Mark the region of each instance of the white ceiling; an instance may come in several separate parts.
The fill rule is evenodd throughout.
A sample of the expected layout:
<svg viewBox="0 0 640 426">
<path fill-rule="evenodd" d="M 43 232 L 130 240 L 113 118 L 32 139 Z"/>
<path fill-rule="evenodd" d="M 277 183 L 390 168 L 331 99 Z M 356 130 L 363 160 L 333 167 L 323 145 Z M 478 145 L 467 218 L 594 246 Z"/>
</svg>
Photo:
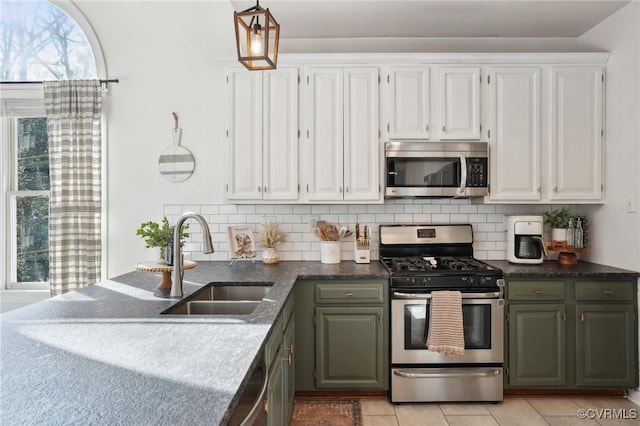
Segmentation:
<svg viewBox="0 0 640 426">
<path fill-rule="evenodd" d="M 478 0 L 266 0 L 262 0 L 259 5 L 269 9 L 280 25 L 282 39 L 331 38 L 412 37 L 578 37 L 605 19 L 631 0 L 511 0 L 494 1 Z M 230 0 L 235 10 L 240 11 L 254 6 L 256 1 Z"/>
</svg>

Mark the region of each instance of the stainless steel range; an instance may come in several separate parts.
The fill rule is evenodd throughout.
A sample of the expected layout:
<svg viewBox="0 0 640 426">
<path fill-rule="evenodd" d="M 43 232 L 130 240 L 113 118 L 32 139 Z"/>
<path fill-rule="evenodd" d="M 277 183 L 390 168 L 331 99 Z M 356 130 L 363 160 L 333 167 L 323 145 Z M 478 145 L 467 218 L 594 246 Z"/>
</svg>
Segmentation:
<svg viewBox="0 0 640 426">
<path fill-rule="evenodd" d="M 503 401 L 504 295 L 503 271 L 473 257 L 473 233 L 471 224 L 428 224 L 424 225 L 380 225 L 380 259 L 390 274 L 391 308 L 391 402 L 469 401 Z M 437 290 L 456 290 L 461 292 L 464 336 L 464 355 L 448 356 L 427 350 L 426 341 L 428 332 L 431 292 Z"/>
</svg>

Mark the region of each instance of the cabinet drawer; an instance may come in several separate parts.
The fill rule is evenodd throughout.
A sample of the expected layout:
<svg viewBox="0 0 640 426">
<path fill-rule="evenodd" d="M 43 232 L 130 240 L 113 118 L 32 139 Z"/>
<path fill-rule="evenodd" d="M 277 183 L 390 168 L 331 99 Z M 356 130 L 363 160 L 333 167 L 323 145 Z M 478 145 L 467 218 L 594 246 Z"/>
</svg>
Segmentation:
<svg viewBox="0 0 640 426">
<path fill-rule="evenodd" d="M 315 286 L 315 301 L 317 304 L 354 303 L 383 303 L 384 299 L 383 288 L 383 283 L 317 283 Z"/>
<path fill-rule="evenodd" d="M 635 293 L 634 284 L 629 281 L 581 281 L 575 283 L 575 296 L 577 301 L 633 301 Z"/>
<path fill-rule="evenodd" d="M 565 294 L 563 281 L 523 281 L 516 281 L 507 281 L 507 294 L 508 300 L 564 300 Z"/>
</svg>

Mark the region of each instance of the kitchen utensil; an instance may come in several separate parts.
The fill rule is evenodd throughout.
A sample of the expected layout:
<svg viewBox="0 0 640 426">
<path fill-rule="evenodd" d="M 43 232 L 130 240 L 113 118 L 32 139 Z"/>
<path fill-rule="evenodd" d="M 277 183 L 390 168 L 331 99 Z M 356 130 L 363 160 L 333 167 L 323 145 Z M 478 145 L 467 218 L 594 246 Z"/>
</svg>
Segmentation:
<svg viewBox="0 0 640 426">
<path fill-rule="evenodd" d="M 341 226 L 341 227 L 339 230 L 338 236 L 338 240 L 342 240 L 346 235 L 347 231 L 347 229 L 345 226 Z"/>
<path fill-rule="evenodd" d="M 178 127 L 178 117 L 174 111 L 173 116 L 175 125 L 172 133 L 173 145 L 163 151 L 160 156 L 158 162 L 158 167 L 161 175 L 171 182 L 180 182 L 184 181 L 190 177 L 195 167 L 195 161 L 193 156 L 190 151 L 180 145 L 182 129 Z"/>
</svg>

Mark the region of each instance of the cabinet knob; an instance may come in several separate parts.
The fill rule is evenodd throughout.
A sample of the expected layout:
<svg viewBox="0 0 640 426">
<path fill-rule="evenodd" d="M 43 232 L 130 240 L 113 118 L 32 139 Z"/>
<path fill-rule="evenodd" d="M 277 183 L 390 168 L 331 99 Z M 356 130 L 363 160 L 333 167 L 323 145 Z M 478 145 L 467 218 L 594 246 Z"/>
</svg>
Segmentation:
<svg viewBox="0 0 640 426">
<path fill-rule="evenodd" d="M 613 295 L 614 293 L 614 291 L 609 289 L 605 289 L 604 291 L 603 289 L 603 293 L 606 295 Z"/>
<path fill-rule="evenodd" d="M 345 296 L 347 297 L 351 297 L 355 294 L 352 292 L 345 292 Z"/>
<path fill-rule="evenodd" d="M 537 289 L 533 292 L 537 295 L 544 295 L 544 290 L 540 289 Z"/>
<path fill-rule="evenodd" d="M 267 190 L 267 187 L 265 186 L 264 185 L 263 190 L 266 194 Z"/>
<path fill-rule="evenodd" d="M 553 189 L 553 191 L 557 193 L 558 191 L 558 189 L 556 185 Z"/>
<path fill-rule="evenodd" d="M 259 185 L 257 188 L 258 192 L 261 192 L 261 188 Z"/>
<path fill-rule="evenodd" d="M 425 125 L 425 132 L 428 132 L 429 130 L 429 125 Z"/>
<path fill-rule="evenodd" d="M 285 346 L 284 349 L 284 351 L 287 351 L 291 353 L 294 353 L 294 348 L 293 344 L 289 346 Z"/>
<path fill-rule="evenodd" d="M 446 127 L 444 126 L 442 126 L 442 132 L 445 132 L 446 134 Z"/>
<path fill-rule="evenodd" d="M 291 355 L 288 356 L 284 358 L 282 358 L 283 363 L 284 362 L 288 362 L 286 363 L 291 364 L 292 362 Z"/>
</svg>

